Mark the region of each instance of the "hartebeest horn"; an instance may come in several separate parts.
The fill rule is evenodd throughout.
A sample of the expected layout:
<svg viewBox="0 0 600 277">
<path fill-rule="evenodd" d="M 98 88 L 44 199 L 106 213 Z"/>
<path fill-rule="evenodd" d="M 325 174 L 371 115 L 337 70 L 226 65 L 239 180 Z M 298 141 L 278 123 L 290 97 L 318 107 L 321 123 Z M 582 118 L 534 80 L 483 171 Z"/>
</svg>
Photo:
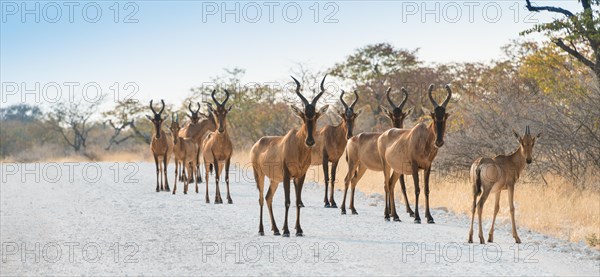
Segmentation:
<svg viewBox="0 0 600 277">
<path fill-rule="evenodd" d="M 176 116 L 176 122 L 179 123 L 179 113 L 177 113 Z"/>
<path fill-rule="evenodd" d="M 161 99 L 161 102 L 162 106 L 160 112 L 159 110 L 159 115 L 162 115 L 163 112 L 165 107 L 165 104 L 163 99 Z"/>
<path fill-rule="evenodd" d="M 188 109 L 193 115 L 194 112 L 191 107 L 192 103 L 191 100 L 188 105 Z"/>
<path fill-rule="evenodd" d="M 348 108 L 348 106 L 343 99 L 343 97 L 345 93 L 345 91 L 343 90 L 341 90 L 342 94 L 340 96 L 340 100 L 343 105 L 345 110 L 349 109 Z"/>
<path fill-rule="evenodd" d="M 403 108 L 403 107 L 406 103 L 408 99 L 408 95 L 407 91 L 403 86 L 401 89 L 402 93 L 403 91 L 404 97 L 404 98 L 400 105 L 398 107 L 401 111 Z"/>
<path fill-rule="evenodd" d="M 221 106 L 221 105 L 217 100 L 215 97 L 216 89 L 212 91 L 211 96 L 213 100 L 217 106 Z"/>
<path fill-rule="evenodd" d="M 150 103 L 150 108 L 154 115 L 156 115 L 157 114 L 153 107 L 153 100 L 151 100 Z"/>
<path fill-rule="evenodd" d="M 200 103 L 198 101 L 197 103 L 197 107 L 199 108 L 196 109 L 196 113 L 198 113 L 200 111 L 201 107 Z"/>
<path fill-rule="evenodd" d="M 327 74 L 326 73 L 320 85 L 320 88 L 321 90 L 317 96 L 313 99 L 311 104 L 314 106 L 317 102 L 320 97 L 324 94 L 325 90 L 324 86 L 325 80 L 327 76 Z"/>
<path fill-rule="evenodd" d="M 530 130 L 529 125 L 526 125 L 525 134 L 526 135 L 530 135 Z"/>
<path fill-rule="evenodd" d="M 358 101 L 358 97 L 359 99 L 358 95 L 357 90 L 354 90 L 355 99 L 354 101 L 350 106 L 350 108 L 354 108 L 355 105 Z"/>
<path fill-rule="evenodd" d="M 393 108 L 396 108 L 396 106 L 393 102 L 390 97 L 391 87 L 388 87 L 387 91 L 386 89 L 386 96 L 388 101 Z"/>
<path fill-rule="evenodd" d="M 301 85 L 299 81 L 292 76 L 290 76 L 294 81 L 296 84 L 296 88 L 295 92 L 300 98 L 305 106 L 309 105 L 309 102 L 307 100 L 300 92 Z"/>
<path fill-rule="evenodd" d="M 435 100 L 434 100 L 432 96 L 432 92 L 434 88 L 434 85 L 432 84 L 430 84 L 428 91 L 428 95 L 430 100 L 432 103 L 434 107 L 435 108 L 439 107 L 439 106 Z"/>
<path fill-rule="evenodd" d="M 450 86 L 447 84 L 445 87 L 447 91 L 448 94 L 447 97 L 441 106 L 445 108 L 449 101 L 450 101 L 452 93 Z"/>
<path fill-rule="evenodd" d="M 224 107 L 228 100 L 230 96 L 230 94 L 228 90 L 224 89 L 225 93 L 226 93 L 226 97 L 224 101 L 221 103 L 222 104 L 220 105 Z"/>
</svg>

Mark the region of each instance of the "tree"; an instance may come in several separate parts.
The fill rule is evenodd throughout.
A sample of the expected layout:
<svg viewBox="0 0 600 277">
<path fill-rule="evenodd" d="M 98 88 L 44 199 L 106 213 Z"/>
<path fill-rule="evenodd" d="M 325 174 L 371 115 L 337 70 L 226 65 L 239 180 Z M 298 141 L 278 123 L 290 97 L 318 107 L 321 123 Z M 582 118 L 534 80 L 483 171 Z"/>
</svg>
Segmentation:
<svg viewBox="0 0 600 277">
<path fill-rule="evenodd" d="M 113 129 L 113 133 L 109 139 L 108 145 L 104 148 L 109 151 L 113 144 L 117 145 L 126 141 L 131 138 L 140 138 L 145 144 L 150 144 L 151 140 L 151 130 L 152 126 L 148 126 L 147 121 L 143 121 L 143 113 L 148 110 L 135 99 L 126 99 L 118 102 L 114 109 L 103 113 L 105 118 L 104 125 L 108 124 Z M 142 119 L 142 127 L 140 128 L 134 123 L 140 119 Z M 122 137 L 121 138 L 122 132 L 126 131 L 131 129 L 131 132 Z"/>
<path fill-rule="evenodd" d="M 66 104 L 61 102 L 53 106 L 47 116 L 46 124 L 51 130 L 60 134 L 66 144 L 70 146 L 76 153 L 87 147 L 86 142 L 90 132 L 96 126 L 91 120 L 91 118 L 97 110 L 103 99 L 94 102 L 80 101 L 70 101 Z"/>
<path fill-rule="evenodd" d="M 564 18 L 559 18 L 549 23 L 539 24 L 532 28 L 521 33 L 522 34 L 527 34 L 535 32 L 543 32 L 559 47 L 564 51 L 571 55 L 586 66 L 594 71 L 596 77 L 600 82 L 600 11 L 598 7 L 600 0 L 580 0 L 583 11 L 579 13 L 574 13 L 570 11 L 559 7 L 551 6 L 533 6 L 529 0 L 526 0 L 526 6 L 529 11 L 536 12 L 540 12 L 544 11 L 561 14 Z"/>
</svg>

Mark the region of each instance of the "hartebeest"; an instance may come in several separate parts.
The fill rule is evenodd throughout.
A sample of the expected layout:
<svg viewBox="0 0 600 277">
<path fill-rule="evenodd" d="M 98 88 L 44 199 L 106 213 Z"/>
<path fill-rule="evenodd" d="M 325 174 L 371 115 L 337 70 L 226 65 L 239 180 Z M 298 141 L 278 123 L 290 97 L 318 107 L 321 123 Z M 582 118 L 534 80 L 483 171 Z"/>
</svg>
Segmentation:
<svg viewBox="0 0 600 277">
<path fill-rule="evenodd" d="M 199 156 L 201 151 L 204 140 L 208 132 L 216 131 L 216 121 L 212 113 L 209 112 L 207 116 L 199 112 L 200 107 L 200 103 L 197 103 L 198 109 L 194 112 L 191 108 L 191 102 L 188 108 L 192 114 L 187 116 L 189 116 L 191 121 L 184 126 L 179 132 L 179 136 L 185 138 L 192 138 L 196 143 L 198 147 L 198 151 L 196 159 L 197 161 L 197 181 L 202 182 L 201 176 L 199 168 L 200 160 Z M 200 120 L 199 114 L 207 118 Z M 210 110 L 210 104 L 206 103 L 209 107 Z"/>
<path fill-rule="evenodd" d="M 377 138 L 382 134 L 377 132 L 366 132 L 353 137 L 348 140 L 346 148 L 346 159 L 348 163 L 348 172 L 345 178 L 344 198 L 341 207 L 341 213 L 346 214 L 345 206 L 347 191 L 351 182 L 352 188 L 349 207 L 353 214 L 358 214 L 354 206 L 354 197 L 356 185 L 365 173 L 367 169 L 375 171 L 381 171 L 383 170 L 377 148 Z M 396 106 L 390 98 L 390 94 L 391 88 L 387 88 L 386 95 L 388 101 L 392 107 L 392 111 L 383 108 L 385 115 L 391 119 L 393 128 L 402 128 L 404 119 L 409 115 L 412 109 L 404 112 L 403 108 L 406 103 L 408 98 L 408 94 L 406 90 L 402 89 L 404 97 L 400 105 Z M 402 183 L 404 188 L 404 183 Z"/>
<path fill-rule="evenodd" d="M 198 150 L 197 147 L 196 142 L 189 138 L 182 138 L 178 136 L 173 136 L 173 141 L 174 145 L 173 149 L 175 164 L 175 179 L 174 183 L 173 194 L 176 194 L 178 175 L 181 163 L 181 173 L 186 174 L 186 167 L 188 168 L 187 173 L 188 178 L 183 178 L 184 186 L 184 194 L 187 194 L 189 182 L 191 181 L 195 181 L 195 185 L 196 193 L 198 193 L 198 185 L 197 178 L 192 177 L 197 175 L 196 168 L 196 158 Z M 172 134 L 178 134 L 180 130 L 179 119 L 179 115 L 176 117 L 172 114 L 172 123 L 170 127 Z"/>
<path fill-rule="evenodd" d="M 413 176 L 415 191 L 415 198 L 414 223 L 421 223 L 418 208 L 418 203 L 420 191 L 418 173 L 420 169 L 424 170 L 425 203 L 426 209 L 425 215 L 428 223 L 434 223 L 429 207 L 429 179 L 432 163 L 437 154 L 438 149 L 443 146 L 447 119 L 450 115 L 446 111 L 446 107 L 450 100 L 452 95 L 451 87 L 446 84 L 447 96 L 444 102 L 440 106 L 433 98 L 432 93 L 434 86 L 430 85 L 428 92 L 429 97 L 434 109 L 430 115 L 433 120 L 428 126 L 423 123 L 419 123 L 411 129 L 398 129 L 394 128 L 385 132 L 378 138 L 377 146 L 383 168 L 385 184 L 386 200 L 386 207 L 384 213 L 386 220 L 389 220 L 390 212 L 393 217 L 394 221 L 400 221 L 395 208 L 394 186 L 396 181 L 401 174 Z"/>
<path fill-rule="evenodd" d="M 220 192 L 219 184 L 221 169 L 225 168 L 225 179 L 227 187 L 227 199 L 229 204 L 233 203 L 231 198 L 229 184 L 229 170 L 231 157 L 233 152 L 233 148 L 231 140 L 227 131 L 226 120 L 226 116 L 233 106 L 225 107 L 231 93 L 224 89 L 226 96 L 225 100 L 221 104 L 215 97 L 216 90 L 213 90 L 211 96 L 217 107 L 214 109 L 209 105 L 209 111 L 216 119 L 216 131 L 210 132 L 206 138 L 202 147 L 202 154 L 205 166 L 206 182 L 206 203 L 210 203 L 208 191 L 209 171 L 210 166 L 214 167 L 216 188 L 215 195 L 215 204 L 221 204 L 223 203 Z"/>
<path fill-rule="evenodd" d="M 343 112 L 339 112 L 339 116 L 342 118 L 342 122 L 336 126 L 327 125 L 317 132 L 316 137 L 316 145 L 313 147 L 311 157 L 311 165 L 322 165 L 324 174 L 325 184 L 324 206 L 327 207 L 337 208 L 334 198 L 334 186 L 337 168 L 339 160 L 345 149 L 347 141 L 353 136 L 354 121 L 359 114 L 354 112 L 354 107 L 358 101 L 358 93 L 354 90 L 355 99 L 349 107 L 343 99 L 345 93 L 342 89 L 340 100 L 344 108 Z M 328 196 L 329 176 L 331 176 L 331 191 L 328 200 Z M 329 175 L 328 164 L 331 161 L 331 175 Z"/>
<path fill-rule="evenodd" d="M 514 212 L 514 188 L 526 164 L 532 163 L 532 156 L 533 148 L 537 138 L 541 137 L 541 132 L 534 136 L 531 135 L 529 126 L 526 126 L 525 133 L 523 137 L 513 130 L 513 133 L 519 143 L 519 147 L 516 151 L 509 155 L 499 155 L 493 158 L 478 158 L 472 165 L 470 171 L 470 179 L 473 186 L 472 195 L 473 195 L 472 210 L 472 216 L 468 240 L 469 244 L 473 242 L 473 226 L 476 206 L 477 207 L 479 228 L 479 237 L 481 245 L 485 243 L 483 235 L 482 224 L 482 211 L 485 202 L 490 193 L 496 193 L 495 205 L 492 223 L 489 234 L 488 242 L 493 242 L 493 236 L 495 220 L 499 209 L 500 194 L 502 190 L 508 190 L 508 197 L 512 227 L 512 234 L 516 243 L 522 243 L 517 233 Z M 479 195 L 479 202 L 476 201 Z"/>
<path fill-rule="evenodd" d="M 325 75 L 320 86 L 321 90 L 310 103 L 300 92 L 301 84 L 296 79 L 292 77 L 297 86 L 295 92 L 302 101 L 304 109 L 302 110 L 293 105 L 291 107 L 294 112 L 303 122 L 299 130 L 292 129 L 284 136 L 267 136 L 260 139 L 254 144 L 251 150 L 251 158 L 254 175 L 259 193 L 260 215 L 259 234 L 264 236 L 263 219 L 263 208 L 264 200 L 263 196 L 265 175 L 271 181 L 266 195 L 267 205 L 269 210 L 272 230 L 276 236 L 280 234 L 274 219 L 272 207 L 272 200 L 279 183 L 283 180 L 285 196 L 285 219 L 283 229 L 283 236 L 289 236 L 288 221 L 288 214 L 290 203 L 290 179 L 294 180 L 296 199 L 297 218 L 295 227 L 297 236 L 302 236 L 303 232 L 300 225 L 301 192 L 306 173 L 311 163 L 311 149 L 315 144 L 315 128 L 318 119 L 328 108 L 327 104 L 317 111 L 316 106 L 318 100 L 324 93 Z"/>
<path fill-rule="evenodd" d="M 156 167 L 156 174 L 157 182 L 156 191 L 163 190 L 169 191 L 170 190 L 167 177 L 167 166 L 173 150 L 173 144 L 172 135 L 162 130 L 162 123 L 166 118 L 161 117 L 165 107 L 164 101 L 161 99 L 162 106 L 158 114 L 154 109 L 153 104 L 153 100 L 150 101 L 150 108 L 154 116 L 145 115 L 154 125 L 155 132 L 151 142 L 151 149 Z M 159 184 L 159 179 L 160 181 L 160 187 Z"/>
</svg>

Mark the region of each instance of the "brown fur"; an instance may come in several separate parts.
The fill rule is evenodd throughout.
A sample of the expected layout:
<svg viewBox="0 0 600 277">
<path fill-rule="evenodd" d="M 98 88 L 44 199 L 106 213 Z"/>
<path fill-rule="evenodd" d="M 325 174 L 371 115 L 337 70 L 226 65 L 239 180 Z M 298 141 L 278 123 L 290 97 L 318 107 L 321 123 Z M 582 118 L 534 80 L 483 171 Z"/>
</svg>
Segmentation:
<svg viewBox="0 0 600 277">
<path fill-rule="evenodd" d="M 186 138 L 190 138 L 196 142 L 198 150 L 196 157 L 196 163 L 197 181 L 202 182 L 199 169 L 200 153 L 201 150 L 208 133 L 216 130 L 216 120 L 211 112 L 207 115 L 197 112 L 199 111 L 193 112 L 190 107 L 192 114 L 187 116 L 191 118 L 190 122 L 186 123 L 182 129 L 178 132 L 179 137 Z M 198 115 L 201 115 L 207 118 L 200 120 Z"/>
<path fill-rule="evenodd" d="M 395 202 L 394 191 L 395 181 L 402 175 L 412 175 L 415 187 L 415 202 L 414 219 L 415 223 L 421 223 L 419 214 L 418 205 L 419 196 L 420 192 L 418 170 L 424 170 L 424 180 L 426 215 L 428 223 L 434 223 L 429 207 L 429 178 L 431 170 L 431 165 L 437 154 L 438 148 L 444 145 L 443 137 L 445 132 L 446 122 L 449 115 L 446 111 L 446 106 L 451 97 L 451 90 L 447 84 L 446 88 L 448 95 L 443 104 L 439 107 L 432 97 L 433 85 L 429 86 L 429 93 L 430 99 L 435 109 L 431 114 L 433 121 L 428 126 L 423 123 L 418 124 L 411 129 L 391 129 L 385 132 L 378 138 L 377 146 L 383 168 L 385 184 L 386 200 L 386 207 L 384 213 L 385 217 L 388 221 L 391 214 L 395 221 L 400 221 L 395 208 Z"/>
<path fill-rule="evenodd" d="M 198 193 L 198 183 L 196 178 L 193 177 L 197 175 L 196 168 L 196 156 L 198 151 L 196 142 L 189 138 L 174 137 L 173 140 L 174 146 L 175 170 L 175 176 L 173 194 L 176 194 L 178 175 L 180 165 L 182 174 L 186 174 L 186 166 L 188 169 L 188 174 L 189 178 L 183 178 L 184 184 L 184 194 L 187 194 L 189 182 L 195 180 L 196 193 Z M 178 118 L 172 122 L 170 129 L 173 134 L 179 134 L 180 128 Z"/>
<path fill-rule="evenodd" d="M 316 137 L 316 146 L 313 148 L 311 158 L 311 165 L 322 165 L 324 174 L 325 184 L 324 206 L 327 207 L 337 208 L 334 198 L 334 187 L 336 174 L 338 163 L 345 149 L 347 141 L 352 135 L 355 120 L 361 112 L 354 113 L 354 106 L 358 100 L 358 95 L 356 91 L 354 92 L 356 99 L 349 107 L 343 99 L 344 91 L 340 94 L 340 100 L 344 108 L 343 112 L 339 112 L 342 122 L 336 126 L 327 125 L 317 132 Z M 331 191 L 328 200 L 328 196 L 329 176 L 331 176 Z M 328 163 L 332 162 L 331 171 L 331 175 L 329 174 Z"/>
<path fill-rule="evenodd" d="M 279 183 L 283 181 L 285 194 L 285 219 L 283 229 L 283 236 L 289 236 L 288 221 L 288 214 L 290 203 L 290 182 L 293 178 L 295 187 L 296 197 L 297 218 L 295 227 L 297 236 L 302 236 L 303 232 L 300 225 L 301 192 L 306 173 L 310 165 L 311 159 L 311 149 L 315 144 L 315 128 L 318 118 L 327 110 L 328 106 L 322 107 L 319 111 L 315 111 L 315 105 L 319 98 L 324 92 L 324 85 L 325 77 L 321 83 L 321 91 L 310 104 L 300 93 L 300 84 L 295 78 L 296 86 L 296 93 L 304 103 L 304 111 L 292 106 L 293 111 L 302 119 L 303 123 L 299 130 L 292 129 L 284 136 L 269 136 L 259 139 L 251 149 L 251 158 L 254 175 L 259 193 L 260 216 L 259 235 L 265 235 L 262 220 L 264 200 L 263 196 L 264 188 L 264 178 L 268 177 L 271 181 L 266 196 L 267 204 L 270 214 L 272 230 L 276 236 L 280 234 L 275 222 L 272 209 L 272 200 Z"/>
<path fill-rule="evenodd" d="M 205 166 L 206 186 L 206 202 L 210 203 L 208 191 L 209 171 L 211 163 L 214 167 L 215 171 L 215 182 L 216 186 L 215 197 L 215 204 L 221 204 L 223 203 L 220 192 L 219 185 L 221 170 L 225 166 L 225 179 L 227 187 L 227 197 L 229 205 L 233 203 L 231 198 L 229 184 L 229 170 L 231 158 L 233 151 L 232 143 L 227 131 L 226 116 L 230 110 L 231 106 L 226 110 L 225 105 L 229 97 L 229 92 L 225 90 L 227 97 L 223 103 L 219 103 L 215 98 L 214 95 L 216 91 L 213 91 L 212 96 L 217 107 L 214 111 L 209 105 L 209 111 L 216 119 L 216 131 L 210 132 L 207 136 L 202 146 L 202 154 Z"/>
<path fill-rule="evenodd" d="M 352 185 L 349 207 L 353 214 L 358 214 L 354 205 L 354 199 L 355 189 L 358 182 L 363 176 L 367 169 L 374 171 L 382 171 L 381 160 L 378 153 L 377 144 L 377 139 L 382 133 L 370 132 L 362 133 L 353 137 L 348 140 L 346 148 L 346 158 L 348 165 L 348 172 L 344 180 L 345 185 L 343 201 L 341 207 L 341 213 L 346 214 L 345 206 L 347 193 L 350 182 Z M 391 88 L 387 88 L 386 94 L 389 102 L 392 108 L 392 112 L 388 111 L 387 109 L 383 108 L 385 115 L 391 120 L 393 128 L 402 128 L 404 119 L 410 114 L 411 110 L 403 113 L 402 109 L 408 98 L 407 92 L 403 90 L 405 96 L 400 106 L 396 106 L 391 100 L 389 96 Z M 405 188 L 403 178 L 401 184 Z"/>
<path fill-rule="evenodd" d="M 150 102 L 150 108 L 154 115 L 153 117 L 147 115 L 147 118 L 153 123 L 155 130 L 150 146 L 156 166 L 156 173 L 157 181 L 156 190 L 157 192 L 161 190 L 169 191 L 170 189 L 168 183 L 167 172 L 167 168 L 173 149 L 173 143 L 172 134 L 163 131 L 161 126 L 165 118 L 162 118 L 162 113 L 164 110 L 164 101 L 161 99 L 162 107 L 160 112 L 156 113 L 152 104 L 152 99 Z"/>
<path fill-rule="evenodd" d="M 500 195 L 502 190 L 507 190 L 509 195 L 509 201 L 512 229 L 512 234 L 516 243 L 522 243 L 517 233 L 514 215 L 514 191 L 515 185 L 526 164 L 532 161 L 531 157 L 536 138 L 540 137 L 541 133 L 533 137 L 529 131 L 529 127 L 526 127 L 525 135 L 521 137 L 513 131 L 519 143 L 519 148 L 510 155 L 499 155 L 493 158 L 479 158 L 472 164 L 470 172 L 470 177 L 473 187 L 472 217 L 469 234 L 468 242 L 473 243 L 473 226 L 476 208 L 478 209 L 479 237 L 481 245 L 485 243 L 482 227 L 482 211 L 485 202 L 490 193 L 496 193 L 494 211 L 492 223 L 489 234 L 488 242 L 493 242 L 493 236 L 495 220 L 499 209 L 499 205 Z M 476 201 L 479 195 L 479 202 Z"/>
</svg>

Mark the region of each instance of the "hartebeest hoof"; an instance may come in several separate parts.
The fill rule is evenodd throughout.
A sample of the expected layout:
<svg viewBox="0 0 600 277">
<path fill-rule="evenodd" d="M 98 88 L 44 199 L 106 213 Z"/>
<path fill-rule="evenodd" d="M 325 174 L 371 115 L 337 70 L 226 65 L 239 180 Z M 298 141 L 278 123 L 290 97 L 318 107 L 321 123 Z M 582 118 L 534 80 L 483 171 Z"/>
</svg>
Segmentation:
<svg viewBox="0 0 600 277">
<path fill-rule="evenodd" d="M 431 218 L 427 220 L 427 223 L 430 224 L 435 224 L 434 220 Z"/>
<path fill-rule="evenodd" d="M 274 232 L 274 236 L 280 236 L 281 235 L 279 231 L 280 230 L 275 230 Z"/>
<path fill-rule="evenodd" d="M 349 209 L 352 211 L 352 214 L 357 215 L 358 215 L 358 211 L 357 213 L 356 209 L 352 208 Z"/>
<path fill-rule="evenodd" d="M 386 215 L 384 218 L 385 221 L 390 221 L 390 217 Z"/>
<path fill-rule="evenodd" d="M 415 218 L 414 223 L 417 224 L 421 224 L 421 219 L 419 218 Z"/>
<path fill-rule="evenodd" d="M 301 201 L 300 206 L 301 208 L 305 207 L 305 206 Z"/>
<path fill-rule="evenodd" d="M 341 214 L 344 215 L 346 214 L 346 211 L 343 207 L 341 210 Z"/>
<path fill-rule="evenodd" d="M 468 241 L 468 243 L 473 243 L 473 239 L 471 238 L 469 238 Z"/>
<path fill-rule="evenodd" d="M 401 219 L 400 221 L 399 216 L 398 218 L 397 216 L 392 219 L 396 222 L 401 222 Z"/>
<path fill-rule="evenodd" d="M 156 188 L 156 192 L 159 192 L 160 191 L 158 187 Z"/>
<path fill-rule="evenodd" d="M 324 207 L 326 208 L 330 208 L 331 206 L 329 202 L 325 202 Z"/>
<path fill-rule="evenodd" d="M 485 244 L 485 238 L 484 240 L 483 236 L 479 236 L 480 242 L 480 244 Z"/>
<path fill-rule="evenodd" d="M 335 202 L 331 202 L 331 208 L 337 208 L 337 204 Z"/>
<path fill-rule="evenodd" d="M 487 242 L 489 243 L 493 243 L 493 238 L 491 237 L 489 237 Z"/>
<path fill-rule="evenodd" d="M 228 198 L 228 204 L 233 204 L 233 202 L 231 198 Z"/>
<path fill-rule="evenodd" d="M 409 210 L 406 212 L 410 215 L 409 216 L 414 218 L 415 217 L 415 213 L 411 210 Z"/>
<path fill-rule="evenodd" d="M 296 234 L 297 237 L 302 237 L 303 236 L 303 232 L 301 231 L 297 231 Z"/>
<path fill-rule="evenodd" d="M 516 236 L 515 241 L 518 245 L 519 243 L 520 245 L 521 241 L 519 237 L 517 237 Z"/>
<path fill-rule="evenodd" d="M 264 236 L 264 231 L 260 231 L 258 232 L 260 236 Z"/>
</svg>

